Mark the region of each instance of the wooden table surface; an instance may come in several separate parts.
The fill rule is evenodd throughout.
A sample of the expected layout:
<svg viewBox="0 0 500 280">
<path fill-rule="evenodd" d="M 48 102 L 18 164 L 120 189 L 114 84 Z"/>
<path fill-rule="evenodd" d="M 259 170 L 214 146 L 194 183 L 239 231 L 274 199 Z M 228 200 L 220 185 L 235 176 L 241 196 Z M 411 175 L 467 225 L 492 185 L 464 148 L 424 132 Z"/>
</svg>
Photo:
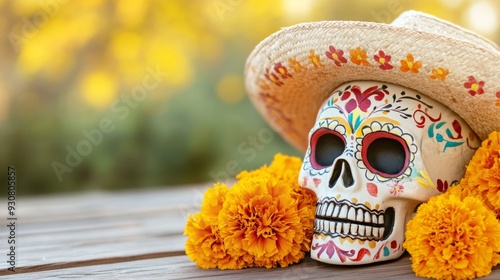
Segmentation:
<svg viewBox="0 0 500 280">
<path fill-rule="evenodd" d="M 6 260 L 7 245 L 6 214 L 1 216 L 5 224 L 2 226 L 0 242 L 0 277 L 15 279 L 80 278 L 93 279 L 179 279 L 202 278 L 231 279 L 312 279 L 317 278 L 340 279 L 417 279 L 412 272 L 407 254 L 395 261 L 365 266 L 337 266 L 320 263 L 313 260 L 308 256 L 300 263 L 284 268 L 267 269 L 259 268 L 236 270 L 201 270 L 185 256 L 184 247 L 186 237 L 182 235 L 188 214 L 198 212 L 206 185 L 121 192 L 106 193 L 102 192 L 41 197 L 17 197 L 16 258 L 16 273 L 9 272 Z M 490 275 L 482 279 L 500 279 L 500 270 L 497 266 Z M 5 196 L 1 201 L 2 209 L 7 209 Z"/>
</svg>

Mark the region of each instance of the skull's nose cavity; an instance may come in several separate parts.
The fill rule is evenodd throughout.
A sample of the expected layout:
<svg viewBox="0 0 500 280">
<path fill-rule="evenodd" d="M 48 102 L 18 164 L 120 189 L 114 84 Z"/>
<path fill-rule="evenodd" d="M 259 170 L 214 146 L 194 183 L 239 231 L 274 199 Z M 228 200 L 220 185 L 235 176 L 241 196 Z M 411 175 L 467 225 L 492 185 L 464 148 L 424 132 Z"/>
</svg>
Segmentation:
<svg viewBox="0 0 500 280">
<path fill-rule="evenodd" d="M 344 188 L 348 188 L 354 185 L 354 180 L 350 166 L 346 160 L 342 159 L 338 159 L 335 163 L 333 170 L 332 175 L 329 182 L 329 187 L 332 188 L 336 185 L 337 182 L 341 177 Z"/>
</svg>

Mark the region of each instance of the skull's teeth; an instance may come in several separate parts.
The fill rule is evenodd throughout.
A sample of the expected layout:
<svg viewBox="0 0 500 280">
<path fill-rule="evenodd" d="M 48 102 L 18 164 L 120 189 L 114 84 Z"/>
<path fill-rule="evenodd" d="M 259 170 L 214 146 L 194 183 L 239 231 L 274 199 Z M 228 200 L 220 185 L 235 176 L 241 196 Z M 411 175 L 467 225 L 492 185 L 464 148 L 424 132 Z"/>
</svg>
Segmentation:
<svg viewBox="0 0 500 280">
<path fill-rule="evenodd" d="M 384 220 L 384 212 L 375 210 L 368 210 L 363 208 L 359 206 L 350 205 L 346 204 L 336 203 L 332 201 L 326 201 L 328 202 L 319 203 L 316 210 L 316 217 L 323 219 L 334 220 L 340 219 L 344 221 L 361 224 L 371 224 L 375 226 L 383 226 L 385 221 Z"/>
<path fill-rule="evenodd" d="M 361 236 L 365 236 L 365 232 L 366 226 L 364 225 L 359 225 L 358 228 L 358 234 Z"/>
<path fill-rule="evenodd" d="M 335 205 L 334 208 L 334 212 L 333 210 L 332 216 L 338 216 L 340 212 L 340 207 L 339 205 Z"/>
<path fill-rule="evenodd" d="M 384 227 L 376 227 L 340 222 L 334 222 L 332 221 L 315 219 L 314 224 L 314 229 L 316 233 L 322 233 L 330 236 L 349 237 L 353 239 L 368 240 L 381 240 L 384 233 Z"/>
<path fill-rule="evenodd" d="M 371 223 L 371 216 L 369 212 L 364 212 L 364 222 L 369 223 Z"/>
<path fill-rule="evenodd" d="M 349 234 L 350 224 L 348 223 L 343 223 L 342 233 L 346 235 L 348 235 Z"/>
<path fill-rule="evenodd" d="M 346 205 L 342 205 L 340 209 L 340 212 L 338 218 L 342 219 L 346 219 L 347 217 L 348 206 Z"/>
<path fill-rule="evenodd" d="M 328 204 L 328 206 L 326 210 L 326 214 L 327 216 L 331 216 L 333 212 L 333 210 L 335 206 L 332 204 Z"/>
<path fill-rule="evenodd" d="M 351 224 L 350 229 L 350 233 L 354 235 L 358 233 L 358 227 L 360 227 L 356 224 Z"/>
<path fill-rule="evenodd" d="M 384 211 L 369 209 L 366 206 L 358 204 L 355 205 L 345 201 L 338 202 L 333 199 L 320 201 L 317 206 L 315 224 L 315 232 L 333 236 L 349 237 L 364 240 L 380 240 L 383 238 L 385 229 L 384 224 L 385 220 L 384 215 Z"/>
<path fill-rule="evenodd" d="M 347 218 L 348 220 L 352 220 L 355 221 L 356 219 L 356 209 L 355 209 L 351 207 L 351 208 L 348 209 L 348 213 Z"/>
<path fill-rule="evenodd" d="M 362 222 L 364 221 L 363 218 L 364 217 L 363 210 L 359 209 L 358 208 L 356 215 L 356 221 L 358 222 Z"/>
</svg>

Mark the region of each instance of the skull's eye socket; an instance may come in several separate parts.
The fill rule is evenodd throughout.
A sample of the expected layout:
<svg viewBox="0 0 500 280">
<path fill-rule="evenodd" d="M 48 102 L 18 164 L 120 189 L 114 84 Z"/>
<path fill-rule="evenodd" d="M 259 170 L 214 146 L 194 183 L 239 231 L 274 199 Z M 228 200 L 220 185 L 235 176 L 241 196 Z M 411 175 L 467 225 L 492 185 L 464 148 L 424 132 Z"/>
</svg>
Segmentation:
<svg viewBox="0 0 500 280">
<path fill-rule="evenodd" d="M 311 163 L 314 169 L 320 169 L 332 166 L 336 158 L 340 156 L 343 152 L 345 148 L 345 140 L 338 132 L 331 130 L 322 128 L 318 130 L 312 135 L 311 140 Z"/>
<path fill-rule="evenodd" d="M 399 176 L 405 171 L 409 164 L 409 151 L 408 146 L 404 140 L 400 136 L 385 132 L 378 131 L 366 135 L 363 140 L 362 145 L 362 156 L 365 166 L 372 172 L 381 176 L 391 178 Z"/>
</svg>

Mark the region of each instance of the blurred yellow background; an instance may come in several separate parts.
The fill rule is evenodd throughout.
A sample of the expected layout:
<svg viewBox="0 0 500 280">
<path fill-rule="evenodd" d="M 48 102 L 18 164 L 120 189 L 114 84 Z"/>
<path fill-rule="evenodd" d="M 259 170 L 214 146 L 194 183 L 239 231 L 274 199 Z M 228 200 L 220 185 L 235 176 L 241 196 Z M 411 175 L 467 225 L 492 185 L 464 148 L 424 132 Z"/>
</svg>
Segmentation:
<svg viewBox="0 0 500 280">
<path fill-rule="evenodd" d="M 405 10 L 414 9 L 432 14 L 477 32 L 496 42 L 500 42 L 500 1 L 473 0 L 387 0 L 313 1 L 293 0 L 263 1 L 222 0 L 164 1 L 91 0 L 81 1 L 57 0 L 0 0 L 0 31 L 3 39 L 0 45 L 0 158 L 1 166 L 13 165 L 17 168 L 18 193 L 34 194 L 102 189 L 106 190 L 174 185 L 222 180 L 243 169 L 251 169 L 270 162 L 276 152 L 301 156 L 268 127 L 249 102 L 243 84 L 243 69 L 246 58 L 259 41 L 283 27 L 306 21 L 335 20 L 359 20 L 389 23 Z M 7 176 L 4 170 L 0 178 Z"/>
</svg>

